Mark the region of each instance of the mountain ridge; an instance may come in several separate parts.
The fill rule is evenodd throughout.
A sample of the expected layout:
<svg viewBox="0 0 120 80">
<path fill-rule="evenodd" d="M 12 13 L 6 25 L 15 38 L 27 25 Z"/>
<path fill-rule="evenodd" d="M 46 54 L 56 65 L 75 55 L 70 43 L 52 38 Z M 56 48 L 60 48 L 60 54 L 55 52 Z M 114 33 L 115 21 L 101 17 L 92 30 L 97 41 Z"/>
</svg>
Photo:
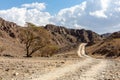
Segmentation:
<svg viewBox="0 0 120 80">
<path fill-rule="evenodd" d="M 115 38 L 119 39 L 120 38 L 119 34 L 120 32 L 116 32 L 104 38 L 100 35 L 90 30 L 80 29 L 71 29 L 61 26 L 57 26 L 52 24 L 48 24 L 45 26 L 37 26 L 31 23 L 30 24 L 34 27 L 30 27 L 31 32 L 36 34 L 38 36 L 44 36 L 41 33 L 34 31 L 33 28 L 37 28 L 38 30 L 40 29 L 43 33 L 48 34 L 50 43 L 52 46 L 56 46 L 57 51 L 54 52 L 54 54 L 60 53 L 72 50 L 76 48 L 77 48 L 80 43 L 88 43 L 88 48 L 89 46 L 91 50 L 87 50 L 88 54 L 93 54 L 91 55 L 98 54 L 108 55 L 109 58 L 109 54 L 110 55 L 114 53 L 114 49 L 112 53 L 110 51 L 110 54 L 108 52 L 104 52 L 104 48 L 105 49 L 109 48 L 105 46 L 101 47 L 103 43 L 104 44 L 109 45 L 107 44 L 114 45 L 106 42 L 109 42 L 113 40 L 117 40 L 114 42 L 116 42 L 120 41 L 113 38 Z M 21 57 L 25 56 L 25 52 L 24 45 L 26 45 L 22 42 L 24 42 L 23 36 L 24 38 L 24 33 L 22 32 L 28 30 L 28 27 L 23 27 L 16 24 L 12 22 L 6 21 L 4 19 L 0 18 L 0 51 L 1 52 L 0 55 L 2 56 L 6 56 Z M 41 56 L 41 53 L 37 52 L 38 53 L 33 54 L 33 56 Z M 100 45 L 98 46 L 96 46 L 91 48 L 91 46 L 95 45 L 98 44 Z M 45 36 L 43 37 L 41 37 L 41 39 L 45 37 L 47 37 Z M 112 55 L 115 56 L 116 56 L 116 54 Z M 119 54 L 118 52 L 117 57 Z M 117 45 L 116 43 L 115 47 Z M 49 55 L 48 53 L 47 55 Z M 44 54 L 43 56 L 45 56 Z M 91 52 L 88 52 L 89 51 Z"/>
<path fill-rule="evenodd" d="M 110 34 L 112 35 L 110 35 L 102 41 L 91 46 L 88 46 L 87 49 L 87 53 L 95 56 L 103 57 L 108 58 L 106 57 L 113 58 L 119 58 L 120 56 L 120 31 L 116 32 Z"/>
</svg>

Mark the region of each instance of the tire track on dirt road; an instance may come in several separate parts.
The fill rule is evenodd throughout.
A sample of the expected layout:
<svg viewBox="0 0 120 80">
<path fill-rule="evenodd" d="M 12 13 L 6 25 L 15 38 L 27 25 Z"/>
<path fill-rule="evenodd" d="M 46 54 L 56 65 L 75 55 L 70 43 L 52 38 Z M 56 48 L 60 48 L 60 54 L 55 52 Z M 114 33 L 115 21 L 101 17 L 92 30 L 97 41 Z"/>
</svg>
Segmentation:
<svg viewBox="0 0 120 80">
<path fill-rule="evenodd" d="M 38 77 L 31 79 L 34 80 L 95 80 L 95 76 L 96 76 L 102 72 L 106 67 L 106 61 L 102 60 L 95 59 L 90 57 L 85 54 L 85 47 L 86 43 L 82 43 L 79 47 L 78 52 L 78 56 L 86 59 L 83 60 L 78 62 L 72 63 L 74 64 L 63 66 L 65 67 L 56 68 L 56 69 L 42 75 L 38 75 Z M 75 75 L 70 75 L 73 74 Z M 67 77 L 66 75 L 67 73 Z"/>
</svg>

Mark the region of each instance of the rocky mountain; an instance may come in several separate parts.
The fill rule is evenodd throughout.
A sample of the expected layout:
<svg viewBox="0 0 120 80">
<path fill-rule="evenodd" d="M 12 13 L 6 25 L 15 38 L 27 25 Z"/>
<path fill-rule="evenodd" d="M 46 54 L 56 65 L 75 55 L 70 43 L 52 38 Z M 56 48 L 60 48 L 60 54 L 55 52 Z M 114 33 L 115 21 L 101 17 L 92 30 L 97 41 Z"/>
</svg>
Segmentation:
<svg viewBox="0 0 120 80">
<path fill-rule="evenodd" d="M 0 55 L 3 56 L 11 56 L 9 57 L 15 56 L 19 56 L 19 55 L 23 56 L 23 53 L 20 52 L 24 52 L 23 46 L 20 42 L 19 37 L 20 32 L 22 28 L 23 27 L 21 27 L 16 24 L 12 22 L 6 21 L 4 19 L 0 18 Z"/>
<path fill-rule="evenodd" d="M 12 22 L 6 21 L 4 19 L 0 18 L 0 29 L 1 37 L 6 37 L 16 38 L 18 33 L 19 33 L 19 29 L 21 27 L 16 24 Z M 3 36 L 2 35 L 2 33 L 4 33 Z M 7 35 L 6 36 L 6 34 L 7 34 Z"/>
<path fill-rule="evenodd" d="M 106 34 L 102 34 L 101 37 L 105 38 L 109 37 L 112 33 L 104 33 Z"/>
<path fill-rule="evenodd" d="M 94 45 L 90 46 L 87 47 L 87 53 L 92 55 L 99 56 L 109 57 L 116 58 L 120 57 L 120 31 L 116 32 L 113 33 L 103 41 L 100 42 Z"/>
<path fill-rule="evenodd" d="M 92 44 L 102 40 L 101 36 L 98 34 L 92 31 L 83 29 L 69 29 L 62 26 L 58 26 L 50 24 L 49 24 L 45 26 L 35 26 L 34 24 L 34 27 L 30 29 L 31 32 L 39 36 L 42 36 L 44 32 L 47 34 L 49 34 L 49 40 L 51 44 L 57 46 L 59 50 L 57 51 L 60 52 L 68 51 L 72 49 L 73 49 L 82 42 L 92 43 Z M 23 40 L 24 35 L 23 31 L 27 30 L 29 28 L 19 26 L 16 24 L 12 22 L 6 21 L 4 19 L 0 18 L 0 55 L 3 56 L 23 56 L 25 55 L 24 42 L 23 44 L 24 38 Z M 38 27 L 39 31 L 33 30 L 31 30 L 35 27 Z M 44 37 L 42 37 L 42 39 L 47 36 L 44 35 Z"/>
<path fill-rule="evenodd" d="M 120 31 L 116 32 L 115 32 L 110 35 L 109 38 L 116 39 L 116 38 L 120 38 Z"/>
<path fill-rule="evenodd" d="M 52 32 L 50 33 L 54 35 L 53 36 L 57 38 L 57 39 L 61 37 L 58 36 L 60 36 L 64 39 L 59 39 L 62 41 L 59 41 L 60 43 L 61 44 L 67 41 L 67 42 L 74 43 L 84 42 L 89 43 L 89 42 L 92 43 L 96 43 L 97 41 L 101 41 L 102 39 L 99 34 L 96 33 L 92 31 L 83 29 L 68 29 L 64 27 L 60 26 L 57 26 L 49 24 L 45 26 L 45 30 L 46 29 L 50 32 Z"/>
</svg>

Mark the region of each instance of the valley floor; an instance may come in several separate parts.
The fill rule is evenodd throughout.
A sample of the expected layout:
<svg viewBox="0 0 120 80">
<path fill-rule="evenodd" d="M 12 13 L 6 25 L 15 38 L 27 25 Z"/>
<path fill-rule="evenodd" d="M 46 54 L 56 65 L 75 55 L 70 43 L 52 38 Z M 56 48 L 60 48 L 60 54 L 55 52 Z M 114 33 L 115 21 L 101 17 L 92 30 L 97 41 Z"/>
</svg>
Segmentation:
<svg viewBox="0 0 120 80">
<path fill-rule="evenodd" d="M 64 57 L 65 53 L 64 56 L 62 53 L 62 57 L 60 57 L 61 55 L 54 56 L 50 58 L 23 58 L 19 59 L 15 58 L 10 58 L 0 57 L 0 79 L 3 80 L 120 80 L 120 61 L 111 59 L 96 59 L 89 56 L 85 54 L 85 47 L 86 43 L 81 43 L 78 50 L 77 53 L 79 57 L 74 58 L 70 57 Z"/>
<path fill-rule="evenodd" d="M 14 58 L 10 58 L 0 57 L 0 80 L 120 80 L 120 61 L 107 59 L 103 59 L 85 58 L 26 58 L 28 59 L 24 58 L 20 59 Z"/>
</svg>

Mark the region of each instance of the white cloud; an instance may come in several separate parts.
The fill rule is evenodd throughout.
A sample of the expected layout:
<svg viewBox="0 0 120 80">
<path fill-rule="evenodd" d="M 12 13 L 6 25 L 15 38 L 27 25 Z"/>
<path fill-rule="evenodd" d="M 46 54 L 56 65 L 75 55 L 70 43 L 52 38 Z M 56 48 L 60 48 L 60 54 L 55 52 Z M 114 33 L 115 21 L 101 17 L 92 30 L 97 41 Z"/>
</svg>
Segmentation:
<svg viewBox="0 0 120 80">
<path fill-rule="evenodd" d="M 114 11 L 120 12 L 120 7 L 118 7 L 114 9 L 116 10 Z"/>
<path fill-rule="evenodd" d="M 116 31 L 120 30 L 120 1 L 118 0 L 113 0 L 115 1 L 109 0 L 83 0 L 85 1 L 77 5 L 73 6 L 69 8 L 65 8 L 60 10 L 56 15 L 50 15 L 50 13 L 49 12 L 45 12 L 46 7 L 45 3 L 38 3 L 24 4 L 20 6 L 22 7 L 14 7 L 10 9 L 6 10 L 0 10 L 0 16 L 5 19 L 11 21 L 15 22 L 20 25 L 24 25 L 26 21 L 27 22 L 31 22 L 38 25 L 45 25 L 51 23 L 55 23 L 53 24 L 65 26 L 71 28 L 84 28 L 92 30 L 96 32 L 102 33 L 107 32 Z"/>
<path fill-rule="evenodd" d="M 113 0 L 115 1 L 109 0 L 85 0 L 84 2 L 78 5 L 72 6 L 73 7 L 63 9 L 59 11 L 57 15 L 52 18 L 52 21 L 58 25 L 62 25 L 67 26 L 71 28 L 78 28 L 78 27 L 89 29 L 99 33 L 103 33 L 107 32 L 116 31 L 118 28 L 120 31 L 120 27 L 112 27 L 114 26 L 118 26 L 120 19 L 120 11 L 119 13 L 120 4 L 116 5 L 115 3 L 119 2 L 119 0 Z"/>
<path fill-rule="evenodd" d="M 101 6 L 104 11 L 106 11 L 109 5 L 110 0 L 101 0 Z"/>
<path fill-rule="evenodd" d="M 116 4 L 114 5 L 119 5 L 120 7 L 120 1 L 118 0 L 112 3 Z"/>
<path fill-rule="evenodd" d="M 27 8 L 32 8 L 30 9 L 34 8 L 32 9 L 44 10 L 46 8 L 45 3 L 41 3 L 35 2 L 36 3 L 28 4 L 23 4 L 22 7 Z"/>
<path fill-rule="evenodd" d="M 19 25 L 20 25 L 24 26 L 25 22 L 31 22 L 37 25 L 46 25 L 46 23 L 49 23 L 49 19 L 51 16 L 48 12 L 44 12 L 41 10 L 44 10 L 46 8 L 45 3 L 39 3 L 35 2 L 37 3 L 25 4 L 23 4 L 20 8 L 16 7 L 14 7 L 10 9 L 4 10 L 0 10 L 0 17 L 1 17 L 7 20 L 12 21 L 18 24 Z"/>
<path fill-rule="evenodd" d="M 58 12 L 58 15 L 62 15 L 67 13 L 67 14 L 70 14 L 73 15 L 74 13 L 79 13 L 80 14 L 83 11 L 85 10 L 86 7 L 86 2 L 81 3 L 80 5 L 76 5 L 70 8 L 65 8 L 65 9 L 63 9 Z M 69 12 L 69 13 L 68 13 Z"/>
<path fill-rule="evenodd" d="M 73 26 L 76 27 L 76 25 L 78 25 L 78 24 L 76 24 L 78 22 L 78 18 L 85 14 L 83 14 L 86 7 L 86 1 L 80 4 L 80 5 L 75 5 L 76 6 L 70 7 L 70 8 L 65 8 L 65 9 L 63 9 L 58 12 L 58 14 L 51 18 L 51 21 L 58 25 L 68 26 L 72 28 Z M 75 26 L 74 26 L 75 25 Z"/>
<path fill-rule="evenodd" d="M 90 15 L 95 16 L 99 18 L 107 18 L 107 15 L 105 13 L 109 5 L 110 1 L 111 0 L 100 0 L 101 4 L 100 2 L 101 6 L 100 4 L 101 8 L 102 9 L 92 12 L 90 12 Z"/>
<path fill-rule="evenodd" d="M 0 10 L 0 16 L 5 19 L 11 21 L 18 23 L 20 25 L 24 25 L 25 21 L 26 16 L 25 18 L 26 13 L 26 9 L 24 8 L 17 8 L 13 7 L 13 8 L 6 10 Z"/>
<path fill-rule="evenodd" d="M 89 14 L 96 17 L 101 18 L 107 18 L 107 16 L 105 14 L 103 10 L 98 10 L 100 11 L 90 12 Z"/>
<path fill-rule="evenodd" d="M 47 12 L 43 12 L 39 11 L 36 9 L 29 9 L 31 10 L 27 10 L 26 15 L 27 18 L 26 19 L 27 22 L 35 23 L 37 25 L 47 25 L 45 24 L 49 23 L 49 18 L 51 17 L 49 13 Z"/>
</svg>

